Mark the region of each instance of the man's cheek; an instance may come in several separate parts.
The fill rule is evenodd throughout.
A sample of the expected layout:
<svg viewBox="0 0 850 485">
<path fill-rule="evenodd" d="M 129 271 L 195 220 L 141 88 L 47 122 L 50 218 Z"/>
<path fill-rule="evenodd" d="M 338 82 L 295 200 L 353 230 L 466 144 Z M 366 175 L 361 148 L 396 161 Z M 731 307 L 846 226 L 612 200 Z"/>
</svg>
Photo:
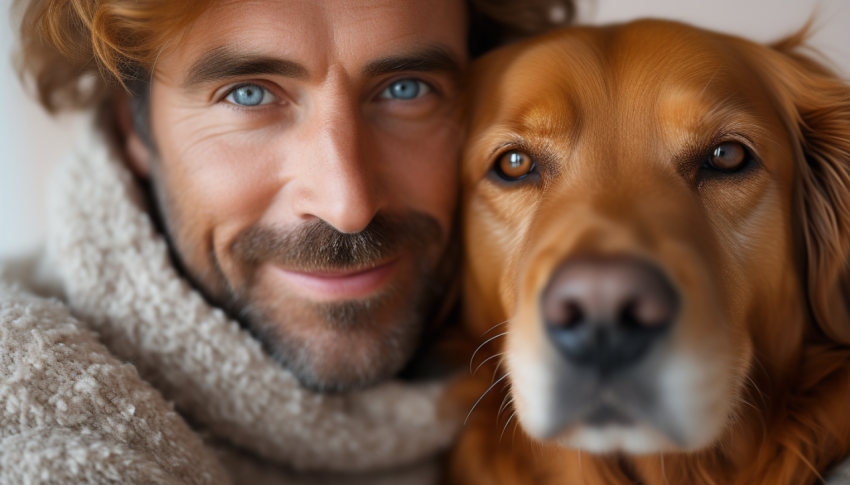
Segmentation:
<svg viewBox="0 0 850 485">
<path fill-rule="evenodd" d="M 174 154 L 173 158 L 164 162 L 169 165 L 167 171 L 175 181 L 172 189 L 199 207 L 207 216 L 225 220 L 249 212 L 255 211 L 263 206 L 263 202 L 271 199 L 279 188 L 278 176 L 284 154 L 269 153 L 272 144 L 259 142 L 252 136 L 238 132 L 208 137 L 193 144 L 191 148 Z"/>
<path fill-rule="evenodd" d="M 160 207 L 169 230 L 179 249 L 180 256 L 188 270 L 211 292 L 219 292 L 223 284 L 215 266 L 229 279 L 239 276 L 239 266 L 230 258 L 229 247 L 236 236 L 259 219 L 279 189 L 273 176 L 268 176 L 268 164 L 263 161 L 268 158 L 232 143 L 219 143 L 220 139 L 210 140 L 218 149 L 208 149 L 202 144 L 195 145 L 195 149 L 185 152 L 185 159 L 160 160 L 162 167 L 157 184 L 161 184 Z"/>
</svg>

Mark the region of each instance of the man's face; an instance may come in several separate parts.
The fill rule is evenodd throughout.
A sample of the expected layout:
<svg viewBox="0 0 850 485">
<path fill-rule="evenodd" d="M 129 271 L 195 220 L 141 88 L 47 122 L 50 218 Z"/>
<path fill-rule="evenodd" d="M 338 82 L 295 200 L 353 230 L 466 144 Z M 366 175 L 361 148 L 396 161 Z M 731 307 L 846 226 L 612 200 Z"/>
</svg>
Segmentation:
<svg viewBox="0 0 850 485">
<path fill-rule="evenodd" d="M 155 150 L 144 148 L 134 133 L 128 139 L 128 154 L 138 174 L 151 179 L 166 227 L 183 268 L 207 296 L 235 313 L 264 343 L 267 349 L 310 387 L 334 391 L 371 384 L 396 373 L 411 356 L 421 331 L 445 290 L 447 256 L 456 201 L 459 137 L 453 111 L 458 90 L 458 74 L 466 64 L 466 6 L 461 0 L 326 0 L 236 0 L 220 2 L 163 51 L 154 68 L 150 97 L 150 127 Z"/>
</svg>

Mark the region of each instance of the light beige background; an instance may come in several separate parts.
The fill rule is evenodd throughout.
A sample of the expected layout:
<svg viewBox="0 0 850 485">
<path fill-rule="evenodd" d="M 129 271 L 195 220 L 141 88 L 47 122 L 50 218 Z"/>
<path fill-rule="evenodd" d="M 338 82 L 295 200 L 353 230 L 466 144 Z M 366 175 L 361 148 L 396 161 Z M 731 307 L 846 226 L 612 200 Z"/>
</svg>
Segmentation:
<svg viewBox="0 0 850 485">
<path fill-rule="evenodd" d="M 0 0 L 0 11 L 5 25 L 0 25 L 0 257 L 20 253 L 36 246 L 43 235 L 45 223 L 44 204 L 45 178 L 51 167 L 70 148 L 80 128 L 80 118 L 67 115 L 57 120 L 49 118 L 23 90 L 11 66 L 11 54 L 14 47 L 15 35 L 9 13 L 11 0 Z M 642 17 L 656 17 L 681 20 L 697 25 L 762 41 L 774 40 L 801 27 L 812 14 L 816 13 L 819 30 L 812 40 L 813 45 L 829 56 L 846 77 L 850 70 L 850 0 L 580 0 L 580 18 L 583 23 L 602 23 L 619 22 Z"/>
</svg>

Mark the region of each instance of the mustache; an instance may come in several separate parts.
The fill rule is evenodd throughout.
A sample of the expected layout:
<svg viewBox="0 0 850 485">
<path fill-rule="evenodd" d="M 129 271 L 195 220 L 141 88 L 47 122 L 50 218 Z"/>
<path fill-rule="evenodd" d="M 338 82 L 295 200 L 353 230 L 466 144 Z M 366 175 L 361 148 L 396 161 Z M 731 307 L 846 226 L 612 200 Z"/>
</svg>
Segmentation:
<svg viewBox="0 0 850 485">
<path fill-rule="evenodd" d="M 419 249 L 441 241 L 443 237 L 443 230 L 435 218 L 419 211 L 403 215 L 377 213 L 364 230 L 354 233 L 343 233 L 325 221 L 317 218 L 304 223 L 292 230 L 259 225 L 252 226 L 238 235 L 232 246 L 233 255 L 248 263 L 272 262 L 293 270 L 312 271 L 327 271 L 355 269 L 373 266 L 407 248 Z"/>
</svg>

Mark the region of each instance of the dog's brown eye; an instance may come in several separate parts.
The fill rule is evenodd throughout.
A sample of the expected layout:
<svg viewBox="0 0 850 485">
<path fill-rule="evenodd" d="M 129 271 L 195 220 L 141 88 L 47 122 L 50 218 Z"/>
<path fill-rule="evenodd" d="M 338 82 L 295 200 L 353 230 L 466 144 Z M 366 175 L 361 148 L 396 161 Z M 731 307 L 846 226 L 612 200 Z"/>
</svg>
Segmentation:
<svg viewBox="0 0 850 485">
<path fill-rule="evenodd" d="M 525 153 L 516 150 L 512 150 L 500 156 L 496 165 L 496 170 L 501 177 L 507 180 L 517 180 L 522 178 L 529 174 L 534 167 L 534 163 L 531 157 Z"/>
<path fill-rule="evenodd" d="M 747 158 L 747 151 L 740 143 L 734 142 L 725 142 L 715 147 L 709 158 L 709 163 L 715 168 L 725 171 L 733 171 L 742 165 Z"/>
</svg>

